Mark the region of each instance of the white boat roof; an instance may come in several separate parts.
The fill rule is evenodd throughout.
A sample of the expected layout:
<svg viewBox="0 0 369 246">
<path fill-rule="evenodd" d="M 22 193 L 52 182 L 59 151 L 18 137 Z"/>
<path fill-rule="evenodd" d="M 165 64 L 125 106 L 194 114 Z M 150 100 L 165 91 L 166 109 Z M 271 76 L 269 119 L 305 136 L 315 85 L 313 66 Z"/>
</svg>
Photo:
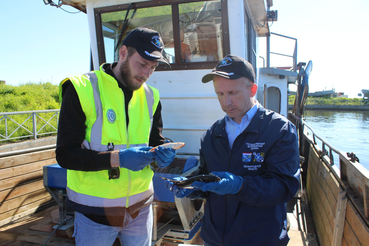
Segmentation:
<svg viewBox="0 0 369 246">
<path fill-rule="evenodd" d="M 259 23 L 267 23 L 267 14 L 266 9 L 273 6 L 273 0 L 245 0 L 245 3 L 248 8 L 249 13 L 253 18 L 253 25 L 256 32 L 258 36 L 265 36 L 269 33 L 269 29 L 268 25 L 263 25 Z M 85 13 L 87 13 L 88 6 L 93 6 L 93 8 L 111 6 L 116 5 L 134 3 L 141 2 L 145 2 L 148 0 L 62 0 L 61 3 L 65 5 L 69 5 Z"/>
</svg>

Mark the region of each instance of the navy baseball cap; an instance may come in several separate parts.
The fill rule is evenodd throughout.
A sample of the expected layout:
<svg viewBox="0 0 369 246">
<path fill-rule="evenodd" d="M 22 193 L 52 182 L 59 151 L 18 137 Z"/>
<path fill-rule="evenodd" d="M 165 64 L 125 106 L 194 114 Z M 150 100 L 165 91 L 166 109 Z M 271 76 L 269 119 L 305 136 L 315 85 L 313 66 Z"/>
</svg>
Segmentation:
<svg viewBox="0 0 369 246">
<path fill-rule="evenodd" d="M 229 54 L 221 60 L 213 70 L 209 73 L 204 76 L 203 77 L 201 82 L 206 83 L 212 80 L 213 80 L 214 75 L 223 77 L 229 79 L 237 79 L 243 77 L 244 77 L 248 78 L 251 82 L 255 83 L 255 73 L 253 67 L 249 62 L 238 56 L 232 55 Z"/>
<path fill-rule="evenodd" d="M 164 45 L 162 39 L 157 31 L 148 28 L 138 27 L 140 28 L 133 29 L 126 37 L 123 41 L 122 45 L 130 46 L 136 49 L 140 56 L 147 60 L 153 61 L 157 61 L 162 62 L 170 66 L 170 65 L 163 53 Z"/>
</svg>

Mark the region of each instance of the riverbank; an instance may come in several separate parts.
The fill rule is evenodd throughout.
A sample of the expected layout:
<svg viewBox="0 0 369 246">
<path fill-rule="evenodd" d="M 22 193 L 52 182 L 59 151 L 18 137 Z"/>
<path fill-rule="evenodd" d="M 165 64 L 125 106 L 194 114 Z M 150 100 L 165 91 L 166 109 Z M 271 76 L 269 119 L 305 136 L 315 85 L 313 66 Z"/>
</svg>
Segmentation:
<svg viewBox="0 0 369 246">
<path fill-rule="evenodd" d="M 369 111 L 369 105 L 323 105 L 316 104 L 312 105 L 305 105 L 305 110 L 344 110 L 361 111 Z M 288 109 L 291 110 L 293 109 L 293 105 L 288 105 Z"/>
</svg>

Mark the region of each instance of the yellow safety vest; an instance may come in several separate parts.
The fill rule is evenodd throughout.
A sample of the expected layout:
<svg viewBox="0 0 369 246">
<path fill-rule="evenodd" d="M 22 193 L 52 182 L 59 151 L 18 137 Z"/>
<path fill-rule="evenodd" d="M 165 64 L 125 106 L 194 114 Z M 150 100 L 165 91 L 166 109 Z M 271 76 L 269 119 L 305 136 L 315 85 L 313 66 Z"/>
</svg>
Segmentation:
<svg viewBox="0 0 369 246">
<path fill-rule="evenodd" d="M 124 149 L 136 146 L 148 146 L 153 117 L 159 101 L 159 91 L 145 83 L 140 89 L 134 91 L 128 106 L 129 124 L 127 130 L 126 119 L 124 93 L 119 87 L 116 80 L 111 76 L 103 71 L 101 66 L 99 71 L 95 71 L 80 76 L 70 77 L 61 82 L 59 88 L 59 96 L 62 97 L 62 84 L 70 79 L 78 95 L 83 110 L 86 116 L 86 130 L 85 139 L 82 145 L 83 148 L 99 151 L 108 151 L 108 147 L 110 143 L 114 143 L 114 149 Z M 120 168 L 120 179 L 109 179 L 108 170 L 96 171 L 83 171 L 67 170 L 67 191 L 68 199 L 75 203 L 86 206 L 100 208 L 110 208 L 128 207 L 152 196 L 153 192 L 153 187 L 152 182 L 153 172 L 148 165 L 142 171 L 134 171 L 124 168 Z"/>
</svg>

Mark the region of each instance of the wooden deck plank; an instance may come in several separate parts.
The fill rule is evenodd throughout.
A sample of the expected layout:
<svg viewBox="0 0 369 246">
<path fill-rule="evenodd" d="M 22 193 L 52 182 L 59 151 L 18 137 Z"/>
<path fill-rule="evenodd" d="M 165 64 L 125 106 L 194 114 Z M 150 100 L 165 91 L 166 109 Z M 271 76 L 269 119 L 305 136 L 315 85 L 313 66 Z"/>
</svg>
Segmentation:
<svg viewBox="0 0 369 246">
<path fill-rule="evenodd" d="M 324 235 L 324 233 L 329 233 L 325 224 L 326 218 L 321 218 L 328 215 L 327 210 L 323 214 L 321 207 L 325 207 L 330 206 L 331 209 L 337 209 L 337 202 L 335 204 L 331 202 L 333 199 L 337 201 L 338 194 L 338 192 L 343 190 L 340 184 L 329 168 L 324 163 L 320 163 L 321 161 L 318 156 L 315 156 L 316 152 L 312 148 L 309 157 L 309 162 L 308 187 L 309 201 L 311 205 L 314 217 L 314 221 L 319 235 L 318 235 L 321 245 L 330 245 L 327 239 L 329 235 Z M 369 245 L 369 230 L 364 221 L 361 220 L 359 215 L 352 204 L 347 203 L 346 220 L 342 223 L 343 229 L 342 245 Z M 335 221 L 336 214 L 332 212 L 332 217 L 327 219 Z"/>
<path fill-rule="evenodd" d="M 348 246 L 346 241 L 343 237 L 342 244 L 342 246 Z"/>
<path fill-rule="evenodd" d="M 314 173 L 315 173 L 317 177 L 321 176 L 326 183 L 326 184 L 321 183 L 323 188 L 324 186 L 324 192 L 325 190 L 328 195 L 328 189 L 329 187 L 331 193 L 335 195 L 333 197 L 335 202 L 337 202 L 337 194 L 339 194 L 342 190 L 342 188 L 339 183 L 336 179 L 330 168 L 327 167 L 327 163 L 326 165 L 322 160 L 318 158 L 317 153 L 314 148 L 310 147 L 312 149 L 310 153 L 312 156 L 310 157 L 314 159 L 314 161 L 315 165 L 313 167 L 315 171 Z M 334 210 L 335 212 L 336 206 L 331 206 L 333 212 Z"/>
<path fill-rule="evenodd" d="M 335 222 L 333 234 L 333 239 L 331 245 L 334 246 L 342 246 L 343 232 L 345 221 L 347 204 L 347 200 L 346 191 L 343 191 L 339 194 L 337 202 L 337 207 L 335 215 L 334 224 Z"/>
<path fill-rule="evenodd" d="M 361 245 L 369 245 L 369 230 L 364 221 L 361 220 L 359 215 L 358 214 L 354 209 L 352 203 L 349 201 L 347 205 L 347 211 L 346 220 L 347 228 L 345 225 L 345 229 L 348 229 L 348 227 L 352 230 L 357 238 Z"/>
<path fill-rule="evenodd" d="M 360 243 L 354 232 L 351 227 L 348 223 L 345 223 L 343 234 L 343 237 L 347 245 L 365 245 Z"/>
<path fill-rule="evenodd" d="M 334 214 L 335 209 L 337 202 L 337 195 L 333 194 L 329 187 L 326 181 L 332 177 L 330 175 L 326 173 L 326 169 L 322 168 L 319 168 L 319 172 L 316 178 L 315 176 L 313 181 L 312 184 L 314 186 L 321 201 L 326 215 L 329 221 L 333 221 L 335 215 Z M 333 227 L 333 223 L 331 223 L 332 228 Z"/>
<path fill-rule="evenodd" d="M 41 176 L 40 178 L 26 182 L 22 183 L 21 184 L 16 186 L 11 189 L 8 189 L 0 191 L 0 203 L 1 205 L 4 201 L 13 199 L 24 195 L 30 192 L 42 189 L 44 189 L 43 180 Z"/>
<path fill-rule="evenodd" d="M 51 234 L 53 230 L 52 229 L 53 223 L 51 217 L 51 212 L 57 208 L 57 206 L 52 206 L 40 212 L 35 214 L 16 221 L 16 222 L 6 226 L 0 227 L 0 246 L 6 246 L 10 245 L 15 246 L 30 246 L 43 245 Z M 66 237 L 57 237 L 57 234 L 55 232 L 46 245 L 51 246 L 75 246 L 74 240 Z M 31 230 L 36 225 L 43 225 L 47 228 L 50 230 Z"/>
<path fill-rule="evenodd" d="M 38 210 L 39 207 L 51 201 L 53 201 L 52 200 L 51 196 L 44 198 L 33 202 L 29 204 L 22 206 L 16 209 L 7 211 L 4 213 L 0 215 L 0 226 L 2 226 L 11 222 L 27 216 L 34 213 L 34 212 Z"/>
<path fill-rule="evenodd" d="M 0 170 L 0 179 L 6 179 L 22 175 L 26 173 L 30 173 L 35 171 L 36 170 L 42 170 L 43 166 L 48 165 L 50 165 L 56 163 L 55 157 L 51 159 L 43 160 L 27 164 L 1 169 Z"/>
<path fill-rule="evenodd" d="M 3 190 L 12 189 L 12 188 L 22 184 L 31 180 L 38 179 L 43 177 L 43 171 L 44 170 L 40 169 L 33 172 L 27 173 L 26 174 L 10 178 L 4 179 L 0 179 L 0 190 Z"/>
<path fill-rule="evenodd" d="M 318 238 L 321 245 L 329 245 L 330 241 L 330 238 L 328 237 L 329 233 L 329 229 L 331 229 L 329 225 L 326 224 L 330 222 L 327 222 L 325 214 L 323 217 L 322 212 L 323 214 L 325 213 L 323 208 L 322 207 L 322 203 L 319 196 L 317 195 L 317 191 L 313 189 L 312 188 L 308 197 L 311 210 L 314 220 L 315 227 L 318 232 Z"/>
<path fill-rule="evenodd" d="M 29 163 L 37 162 L 42 160 L 51 159 L 55 159 L 55 149 L 51 149 L 49 150 L 39 151 L 31 153 L 23 154 L 0 158 L 0 169 L 8 168 L 13 167 L 19 165 L 23 165 Z"/>
<path fill-rule="evenodd" d="M 321 161 L 319 166 L 319 173 L 318 177 L 320 177 L 320 183 L 322 188 L 327 196 L 327 197 L 330 202 L 330 207 L 333 212 L 336 210 L 338 195 L 342 190 L 338 182 L 337 183 L 334 175 L 333 175 L 331 171 L 326 165 L 326 164 Z"/>
<path fill-rule="evenodd" d="M 322 189 L 320 189 L 320 182 L 317 178 L 319 172 L 319 168 L 318 168 L 320 160 L 317 158 L 310 152 L 308 172 L 307 176 L 308 196 L 309 202 L 313 216 L 315 226 L 318 232 L 318 237 L 320 244 L 325 245 L 330 245 L 332 238 L 333 231 L 332 229 L 332 225 L 328 218 L 327 211 L 329 212 L 331 210 L 323 207 L 328 205 L 324 193 Z"/>
<path fill-rule="evenodd" d="M 48 191 L 45 190 L 47 189 L 39 189 L 41 190 L 37 190 L 16 198 L 7 200 L 2 203 L 1 202 L 0 211 L 0 218 L 3 213 L 13 210 L 17 210 L 22 206 L 24 206 L 32 203 L 38 200 L 46 198 L 50 198 L 51 196 Z"/>
</svg>

